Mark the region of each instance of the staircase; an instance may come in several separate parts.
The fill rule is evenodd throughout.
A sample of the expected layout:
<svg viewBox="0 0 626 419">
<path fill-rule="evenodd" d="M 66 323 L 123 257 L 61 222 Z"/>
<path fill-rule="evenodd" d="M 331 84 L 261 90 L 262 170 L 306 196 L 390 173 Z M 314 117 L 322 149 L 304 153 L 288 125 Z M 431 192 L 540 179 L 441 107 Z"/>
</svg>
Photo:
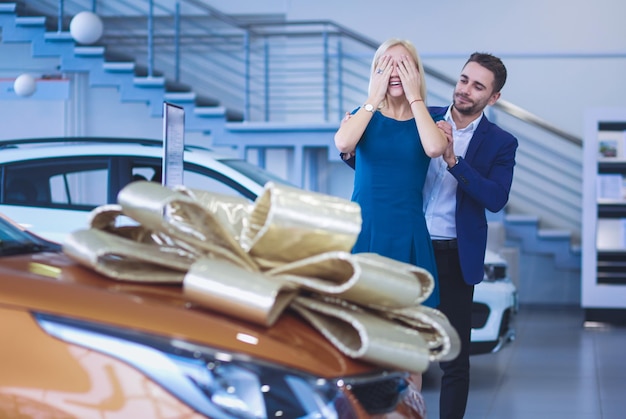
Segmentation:
<svg viewBox="0 0 626 419">
<path fill-rule="evenodd" d="M 69 32 L 51 32 L 46 30 L 46 17 L 20 17 L 15 15 L 15 3 L 1 3 L 0 8 L 0 23 L 3 43 L 31 43 L 32 57 L 60 57 L 58 72 L 63 73 L 85 73 L 89 75 L 89 85 L 93 87 L 117 87 L 121 102 L 142 102 L 148 105 L 150 117 L 162 118 L 163 100 L 182 105 L 188 110 L 186 114 L 188 129 L 202 131 L 222 131 L 226 123 L 236 118 L 229 117 L 229 113 L 225 108 L 218 106 L 203 106 L 201 101 L 196 105 L 196 94 L 191 91 L 171 91 L 164 76 L 137 76 L 137 65 L 133 62 L 105 61 L 105 46 L 78 46 Z"/>
<path fill-rule="evenodd" d="M 201 133 L 212 146 L 232 147 L 240 157 L 246 158 L 248 150 L 287 149 L 291 164 L 289 177 L 294 183 L 305 186 L 304 166 L 310 165 L 305 156 L 305 149 L 323 149 L 328 164 L 340 164 L 332 140 L 339 123 L 339 110 L 353 107 L 345 96 L 339 95 L 332 106 L 337 117 L 330 117 L 328 109 L 317 112 L 323 117 L 313 121 L 273 120 L 246 118 L 254 113 L 220 105 L 220 100 L 195 91 L 184 83 L 172 80 L 163 75 L 124 58 L 123 54 L 113 55 L 103 46 L 89 46 L 77 45 L 68 32 L 48 30 L 45 17 L 16 15 L 15 3 L 0 3 L 0 22 L 3 43 L 30 43 L 33 58 L 59 57 L 59 73 L 85 73 L 91 87 L 114 87 L 118 89 L 120 102 L 138 102 L 147 104 L 149 118 L 161 118 L 163 101 L 178 104 L 185 109 L 185 131 Z M 578 304 L 580 297 L 580 250 L 577 244 L 580 233 L 580 218 L 577 214 L 577 195 L 564 203 L 565 210 L 555 209 L 554 204 L 541 198 L 534 204 L 530 198 L 517 199 L 513 191 L 508 213 L 501 216 L 506 229 L 506 246 L 518 248 L 524 262 L 519 265 L 521 303 L 543 303 Z M 524 131 L 518 118 L 510 125 L 513 133 L 519 125 L 520 148 L 516 178 L 540 159 L 524 146 Z M 541 225 L 545 217 L 524 215 L 541 209 L 541 205 L 547 205 L 546 214 L 569 214 L 571 228 L 547 228 Z M 501 125 L 512 118 L 510 113 L 496 109 L 488 117 Z M 575 146 L 567 157 L 572 173 L 576 173 L 577 158 Z M 516 182 L 523 188 L 529 177 L 525 176 Z M 527 185 L 536 192 L 535 179 Z M 367 67 L 371 55 L 369 51 L 364 62 Z M 545 171 L 545 165 L 532 173 Z M 576 178 L 571 176 L 569 181 L 576 183 Z M 560 189 L 576 189 L 574 185 Z M 449 97 L 448 93 L 441 93 L 441 97 Z M 541 143 L 541 136 L 534 140 Z"/>
<path fill-rule="evenodd" d="M 519 261 L 517 275 L 524 280 L 518 282 L 518 288 L 521 304 L 542 304 L 579 305 L 581 293 L 581 246 L 572 244 L 571 234 L 565 230 L 545 229 L 539 229 L 539 217 L 524 215 L 506 215 L 504 221 L 506 232 L 506 247 L 519 249 Z"/>
</svg>

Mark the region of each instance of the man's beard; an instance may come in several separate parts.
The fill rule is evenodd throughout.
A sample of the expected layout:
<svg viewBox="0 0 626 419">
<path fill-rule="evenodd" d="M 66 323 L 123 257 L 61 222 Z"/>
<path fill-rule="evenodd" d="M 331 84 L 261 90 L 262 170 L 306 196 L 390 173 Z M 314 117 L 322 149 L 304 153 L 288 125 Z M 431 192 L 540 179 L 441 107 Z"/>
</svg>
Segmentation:
<svg viewBox="0 0 626 419">
<path fill-rule="evenodd" d="M 457 100 L 457 94 L 455 94 L 453 98 L 453 105 L 456 110 L 461 114 L 466 115 L 473 115 L 479 112 L 479 109 L 481 109 L 482 105 L 481 103 L 477 103 L 472 101 L 464 102 L 466 103 L 459 104 Z"/>
</svg>

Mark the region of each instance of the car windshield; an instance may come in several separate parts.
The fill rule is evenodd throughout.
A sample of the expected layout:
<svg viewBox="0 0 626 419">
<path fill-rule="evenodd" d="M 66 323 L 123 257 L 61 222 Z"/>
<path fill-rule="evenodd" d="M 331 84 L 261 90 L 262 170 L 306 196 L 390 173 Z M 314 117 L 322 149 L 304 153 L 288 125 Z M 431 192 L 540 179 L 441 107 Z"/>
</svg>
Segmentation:
<svg viewBox="0 0 626 419">
<path fill-rule="evenodd" d="M 244 160 L 236 159 L 222 159 L 221 162 L 226 165 L 243 174 L 260 185 L 264 185 L 270 181 L 277 183 L 291 186 L 295 186 L 286 180 L 263 169 Z"/>
<path fill-rule="evenodd" d="M 51 250 L 60 248 L 58 245 L 41 239 L 28 232 L 17 227 L 0 216 L 0 256 L 7 256 L 19 254 L 24 254 L 37 252 L 45 250 Z"/>
</svg>

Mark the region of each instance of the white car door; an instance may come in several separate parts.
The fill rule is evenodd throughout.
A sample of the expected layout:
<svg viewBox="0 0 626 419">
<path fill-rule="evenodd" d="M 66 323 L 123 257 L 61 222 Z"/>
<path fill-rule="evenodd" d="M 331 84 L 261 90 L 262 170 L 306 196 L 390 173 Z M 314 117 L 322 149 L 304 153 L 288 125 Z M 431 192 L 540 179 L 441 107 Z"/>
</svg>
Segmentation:
<svg viewBox="0 0 626 419">
<path fill-rule="evenodd" d="M 0 211 L 17 223 L 34 233 L 53 241 L 62 242 L 68 233 L 87 226 L 89 212 L 97 206 L 108 202 L 109 188 L 110 159 L 105 156 L 87 158 L 80 157 L 25 160 L 7 164 L 2 168 L 4 180 L 2 199 L 0 203 Z"/>
</svg>

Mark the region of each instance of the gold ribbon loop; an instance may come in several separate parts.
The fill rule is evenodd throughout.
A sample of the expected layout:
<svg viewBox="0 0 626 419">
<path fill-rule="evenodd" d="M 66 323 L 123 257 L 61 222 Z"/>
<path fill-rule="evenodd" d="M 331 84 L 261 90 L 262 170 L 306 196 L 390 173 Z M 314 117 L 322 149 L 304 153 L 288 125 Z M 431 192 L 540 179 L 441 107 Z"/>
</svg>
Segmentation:
<svg viewBox="0 0 626 419">
<path fill-rule="evenodd" d="M 240 245 L 264 267 L 271 267 L 331 251 L 350 251 L 355 242 L 361 227 L 360 207 L 355 203 L 335 197 L 313 192 L 305 192 L 300 189 L 270 182 L 265 187 L 263 194 L 256 201 L 247 228 L 244 229 Z"/>
<path fill-rule="evenodd" d="M 276 278 L 270 278 L 260 273 L 247 271 L 229 262 L 213 259 L 201 259 L 193 265 L 185 277 L 183 287 L 186 295 L 196 302 L 226 314 L 266 326 L 272 325 L 297 294 L 297 289 L 288 283 Z"/>
<path fill-rule="evenodd" d="M 88 218 L 88 223 L 90 227 L 100 230 L 111 230 L 116 228 L 117 226 L 116 222 L 118 218 L 122 213 L 122 207 L 118 204 L 106 204 L 98 207 L 91 211 Z"/>
<path fill-rule="evenodd" d="M 63 249 L 66 254 L 82 264 L 91 268 L 104 275 L 117 280 L 126 281 L 164 283 L 182 283 L 186 272 L 195 260 L 195 256 L 185 252 L 179 248 L 140 243 L 96 229 L 74 231 L 63 244 Z"/>
<path fill-rule="evenodd" d="M 340 350 L 349 357 L 361 359 L 384 366 L 412 371 L 423 371 L 427 369 L 430 358 L 427 344 L 417 330 L 387 321 L 380 317 L 354 305 L 344 304 L 333 304 L 329 300 L 323 301 L 311 298 L 297 297 L 291 307 L 306 319 L 332 343 Z"/>
<path fill-rule="evenodd" d="M 327 252 L 280 266 L 267 271 L 267 275 L 280 277 L 295 283 L 308 290 L 331 295 L 356 303 L 370 306 L 398 308 L 412 306 L 426 299 L 432 291 L 433 276 L 423 269 L 375 254 L 352 254 L 345 252 Z"/>
<path fill-rule="evenodd" d="M 408 293 L 400 298 L 405 298 L 411 293 L 407 290 L 401 289 L 393 289 L 393 284 L 388 284 L 387 278 L 392 274 L 399 276 L 403 276 L 409 274 L 412 276 L 411 287 L 418 295 L 410 304 L 401 304 L 404 306 L 414 306 L 424 301 L 430 296 L 434 289 L 434 279 L 431 273 L 425 269 L 414 265 L 394 260 L 375 253 L 358 253 L 353 256 L 362 266 L 368 266 L 368 272 L 377 272 L 378 282 L 378 286 L 372 284 L 371 293 L 384 295 L 387 291 L 380 289 L 390 286 L 390 293 L 395 293 L 398 299 L 401 294 Z M 388 306 L 379 300 L 378 304 L 372 305 Z"/>
<path fill-rule="evenodd" d="M 406 308 L 388 310 L 380 314 L 397 322 L 401 322 L 417 330 L 425 339 L 428 344 L 431 361 L 447 361 L 452 360 L 457 357 L 460 351 L 460 340 L 458 334 L 444 314 L 438 310 L 425 306 L 420 305 Z"/>
</svg>

